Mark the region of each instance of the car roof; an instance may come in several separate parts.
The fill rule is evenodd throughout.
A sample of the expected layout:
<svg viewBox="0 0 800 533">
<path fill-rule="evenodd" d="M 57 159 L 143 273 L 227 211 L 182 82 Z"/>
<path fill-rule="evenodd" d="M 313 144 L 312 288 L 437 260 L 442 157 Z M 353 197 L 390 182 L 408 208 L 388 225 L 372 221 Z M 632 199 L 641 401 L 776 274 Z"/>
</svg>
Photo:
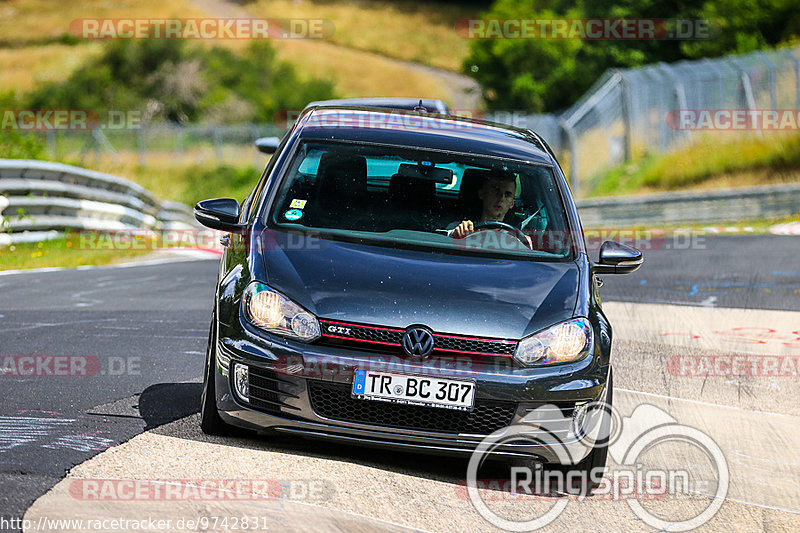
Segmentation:
<svg viewBox="0 0 800 533">
<path fill-rule="evenodd" d="M 311 102 L 306 107 L 357 106 L 404 110 L 413 110 L 421 103 L 430 112 L 441 113 L 445 114 L 449 113 L 449 107 L 441 100 L 437 99 L 396 97 L 373 97 L 369 98 L 335 99 Z"/>
<path fill-rule="evenodd" d="M 301 139 L 309 139 L 387 144 L 470 154 L 516 160 L 550 166 L 555 163 L 540 138 L 530 131 L 506 125 L 458 117 L 388 110 L 365 107 L 342 106 L 311 108 L 302 114 L 296 125 Z"/>
</svg>

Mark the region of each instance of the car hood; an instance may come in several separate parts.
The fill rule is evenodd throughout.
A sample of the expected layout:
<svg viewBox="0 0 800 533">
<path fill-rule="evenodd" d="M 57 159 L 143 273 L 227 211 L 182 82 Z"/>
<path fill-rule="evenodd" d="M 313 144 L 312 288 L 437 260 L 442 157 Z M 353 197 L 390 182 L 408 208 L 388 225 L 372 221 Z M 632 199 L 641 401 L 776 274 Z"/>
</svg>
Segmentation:
<svg viewBox="0 0 800 533">
<path fill-rule="evenodd" d="M 325 240 L 317 240 L 318 246 L 278 247 L 268 236 L 262 239 L 262 251 L 269 285 L 295 301 L 320 318 L 401 328 L 414 324 L 424 325 L 437 332 L 517 339 L 573 316 L 578 292 L 579 270 L 576 262 L 537 262 L 428 252 Z"/>
</svg>

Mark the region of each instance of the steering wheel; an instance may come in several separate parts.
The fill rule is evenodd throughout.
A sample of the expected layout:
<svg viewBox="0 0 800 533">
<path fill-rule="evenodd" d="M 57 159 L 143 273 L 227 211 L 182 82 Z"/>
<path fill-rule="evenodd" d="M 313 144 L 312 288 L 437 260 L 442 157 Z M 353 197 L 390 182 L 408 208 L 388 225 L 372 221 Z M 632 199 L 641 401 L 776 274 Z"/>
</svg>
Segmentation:
<svg viewBox="0 0 800 533">
<path fill-rule="evenodd" d="M 474 232 L 498 229 L 507 231 L 511 233 L 522 243 L 529 249 L 533 249 L 532 243 L 528 237 L 520 230 L 511 225 L 501 221 L 484 221 L 473 224 Z"/>
</svg>

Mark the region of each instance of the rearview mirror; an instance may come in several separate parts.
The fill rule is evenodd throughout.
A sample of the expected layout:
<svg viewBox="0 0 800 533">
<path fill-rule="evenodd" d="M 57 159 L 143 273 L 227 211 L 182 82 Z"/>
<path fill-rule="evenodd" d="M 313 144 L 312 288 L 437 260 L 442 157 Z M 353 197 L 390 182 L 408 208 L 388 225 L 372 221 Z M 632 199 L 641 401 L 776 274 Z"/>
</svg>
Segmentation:
<svg viewBox="0 0 800 533">
<path fill-rule="evenodd" d="M 263 153 L 270 154 L 275 153 L 280 143 L 280 137 L 263 137 L 256 140 L 255 144 L 258 150 Z"/>
<path fill-rule="evenodd" d="M 234 199 L 228 198 L 219 198 L 199 201 L 194 208 L 194 217 L 203 225 L 210 228 L 228 232 L 241 232 L 246 226 L 239 223 L 240 209 L 239 203 Z"/>
<path fill-rule="evenodd" d="M 643 257 L 641 251 L 630 246 L 612 241 L 607 241 L 602 244 L 599 254 L 599 262 L 593 265 L 594 274 L 624 274 L 632 272 L 638 269 L 643 263 Z"/>
<path fill-rule="evenodd" d="M 450 168 L 436 167 L 431 164 L 427 165 L 420 164 L 418 165 L 404 163 L 399 165 L 397 175 L 403 177 L 414 179 L 433 181 L 437 183 L 451 184 L 453 180 L 453 172 Z"/>
</svg>

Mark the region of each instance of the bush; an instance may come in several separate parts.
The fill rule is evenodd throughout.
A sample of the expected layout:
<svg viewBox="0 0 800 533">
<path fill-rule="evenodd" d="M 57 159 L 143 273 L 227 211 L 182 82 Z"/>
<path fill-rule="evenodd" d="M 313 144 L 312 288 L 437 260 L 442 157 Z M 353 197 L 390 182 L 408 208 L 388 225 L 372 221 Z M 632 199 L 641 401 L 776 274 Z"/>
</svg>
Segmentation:
<svg viewBox="0 0 800 533">
<path fill-rule="evenodd" d="M 45 147 L 43 142 L 33 134 L 27 133 L 20 133 L 16 131 L 3 131 L 0 137 L 0 158 L 9 159 L 46 159 Z"/>
<path fill-rule="evenodd" d="M 301 78 L 290 64 L 280 61 L 270 43 L 255 41 L 243 52 L 238 54 L 226 49 L 192 47 L 180 40 L 143 39 L 113 41 L 108 43 L 101 57 L 79 68 L 65 82 L 45 84 L 24 98 L 24 107 L 35 109 L 77 109 L 92 110 L 102 113 L 110 110 L 141 111 L 144 121 L 163 120 L 180 123 L 204 121 L 225 122 L 270 121 L 278 110 L 302 108 L 311 100 L 332 98 L 336 96 L 332 83 L 324 80 Z"/>
<path fill-rule="evenodd" d="M 220 165 L 212 168 L 196 166 L 189 169 L 185 180 L 186 186 L 181 201 L 192 206 L 199 201 L 204 199 L 220 197 L 230 197 L 242 202 L 252 190 L 261 175 L 260 171 L 251 166 L 236 167 L 228 165 Z"/>
</svg>

